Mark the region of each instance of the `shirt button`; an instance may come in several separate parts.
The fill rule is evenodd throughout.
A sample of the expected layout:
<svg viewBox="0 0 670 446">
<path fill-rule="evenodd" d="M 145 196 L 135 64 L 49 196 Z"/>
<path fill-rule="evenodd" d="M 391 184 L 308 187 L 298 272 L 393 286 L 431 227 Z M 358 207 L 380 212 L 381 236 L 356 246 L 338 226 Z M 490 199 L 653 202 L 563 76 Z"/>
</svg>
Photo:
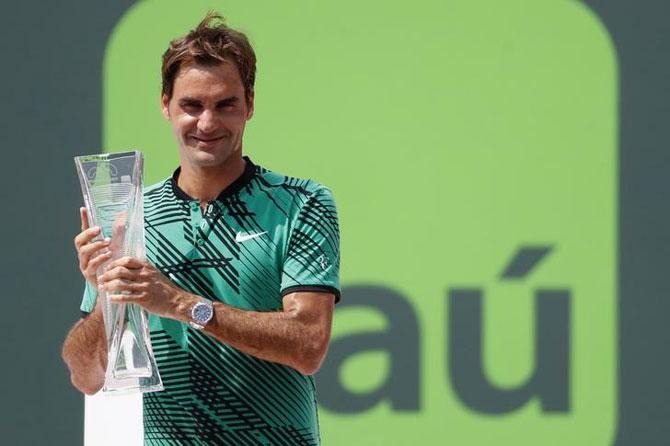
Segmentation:
<svg viewBox="0 0 670 446">
<path fill-rule="evenodd" d="M 206 230 L 208 225 L 207 226 L 207 221 L 205 220 L 203 220 L 200 225 L 200 227 L 203 231 Z"/>
<path fill-rule="evenodd" d="M 213 212 L 214 208 L 213 204 L 209 204 L 208 208 L 207 209 L 207 213 L 210 214 Z"/>
<path fill-rule="evenodd" d="M 197 245 L 199 246 L 203 246 L 205 244 L 205 240 L 201 238 L 198 238 L 196 242 Z"/>
</svg>

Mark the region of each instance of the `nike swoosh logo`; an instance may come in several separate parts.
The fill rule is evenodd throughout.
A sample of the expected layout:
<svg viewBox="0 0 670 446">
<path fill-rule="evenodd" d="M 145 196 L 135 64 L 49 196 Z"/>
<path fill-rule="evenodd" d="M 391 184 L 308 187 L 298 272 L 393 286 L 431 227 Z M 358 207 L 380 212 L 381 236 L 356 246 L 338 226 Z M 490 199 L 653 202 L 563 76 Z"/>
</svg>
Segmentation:
<svg viewBox="0 0 670 446">
<path fill-rule="evenodd" d="M 267 231 L 264 231 L 260 233 L 243 234 L 241 231 L 236 234 L 235 241 L 238 243 L 244 242 L 261 236 L 267 233 Z"/>
</svg>

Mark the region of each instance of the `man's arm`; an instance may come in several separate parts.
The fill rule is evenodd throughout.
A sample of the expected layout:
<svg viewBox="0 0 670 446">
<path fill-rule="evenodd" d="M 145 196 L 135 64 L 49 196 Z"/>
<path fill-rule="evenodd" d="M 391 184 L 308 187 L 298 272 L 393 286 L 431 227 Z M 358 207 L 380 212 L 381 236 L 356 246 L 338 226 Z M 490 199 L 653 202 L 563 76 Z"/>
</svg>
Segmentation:
<svg viewBox="0 0 670 446">
<path fill-rule="evenodd" d="M 215 315 L 203 330 L 219 340 L 240 350 L 262 359 L 287 365 L 308 376 L 318 371 L 327 351 L 330 338 L 332 317 L 335 297 L 333 294 L 316 292 L 298 292 L 289 294 L 283 298 L 283 312 L 255 312 L 240 310 L 221 303 L 214 303 Z M 190 319 L 190 314 L 182 315 L 186 320 Z"/>
<path fill-rule="evenodd" d="M 88 394 L 93 394 L 102 388 L 104 382 L 107 358 L 106 338 L 102 310 L 98 301 L 91 314 L 77 322 L 69 332 L 63 345 L 62 356 L 70 371 L 72 384 L 79 390 Z M 81 231 L 74 239 L 74 244 L 77 251 L 80 271 L 90 285 L 94 287 L 97 282 L 96 272 L 100 266 L 111 258 L 110 240 L 100 240 L 94 241 L 100 234 L 100 227 L 89 228 L 86 208 L 80 207 Z"/>
<path fill-rule="evenodd" d="M 107 358 L 107 352 L 104 323 L 99 301 L 93 312 L 86 317 L 79 320 L 69 332 L 65 340 L 62 351 L 62 357 L 70 370 L 71 382 L 78 390 L 90 395 L 97 393 L 102 387 L 104 383 Z"/>
<path fill-rule="evenodd" d="M 203 331 L 220 341 L 258 358 L 287 365 L 306 375 L 315 373 L 319 368 L 325 356 L 330 338 L 331 327 L 335 296 L 326 292 L 294 292 L 283 297 L 283 310 L 276 312 L 261 312 L 241 310 L 219 302 L 214 302 L 214 316 Z M 102 288 L 109 292 L 108 296 L 112 302 L 136 303 L 154 314 L 188 323 L 190 319 L 191 307 L 201 298 L 177 287 L 153 266 L 133 258 L 125 257 L 114 262 L 106 273 L 98 279 Z"/>
</svg>

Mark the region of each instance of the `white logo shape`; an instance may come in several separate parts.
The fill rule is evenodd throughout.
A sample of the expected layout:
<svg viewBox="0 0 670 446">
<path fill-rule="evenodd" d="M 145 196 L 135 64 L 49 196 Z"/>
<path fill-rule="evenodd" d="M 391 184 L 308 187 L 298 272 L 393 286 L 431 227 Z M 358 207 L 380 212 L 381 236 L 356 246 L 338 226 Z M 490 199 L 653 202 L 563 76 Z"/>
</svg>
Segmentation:
<svg viewBox="0 0 670 446">
<path fill-rule="evenodd" d="M 237 243 L 241 243 L 257 237 L 259 237 L 267 233 L 267 231 L 264 231 L 259 233 L 255 233 L 243 234 L 242 232 L 238 232 L 236 235 L 235 240 Z"/>
<path fill-rule="evenodd" d="M 317 260 L 324 271 L 330 266 L 328 258 L 324 255 L 321 255 Z"/>
</svg>

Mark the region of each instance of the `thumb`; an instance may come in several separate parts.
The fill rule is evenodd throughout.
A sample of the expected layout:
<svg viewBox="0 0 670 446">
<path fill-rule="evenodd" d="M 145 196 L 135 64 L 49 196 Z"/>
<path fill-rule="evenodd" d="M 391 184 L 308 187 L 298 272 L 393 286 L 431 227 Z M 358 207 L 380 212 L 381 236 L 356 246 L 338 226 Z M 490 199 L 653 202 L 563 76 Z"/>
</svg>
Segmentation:
<svg viewBox="0 0 670 446">
<path fill-rule="evenodd" d="M 86 208 L 84 207 L 80 207 L 81 226 L 81 230 L 82 232 L 89 228 L 88 217 L 88 213 Z"/>
</svg>

